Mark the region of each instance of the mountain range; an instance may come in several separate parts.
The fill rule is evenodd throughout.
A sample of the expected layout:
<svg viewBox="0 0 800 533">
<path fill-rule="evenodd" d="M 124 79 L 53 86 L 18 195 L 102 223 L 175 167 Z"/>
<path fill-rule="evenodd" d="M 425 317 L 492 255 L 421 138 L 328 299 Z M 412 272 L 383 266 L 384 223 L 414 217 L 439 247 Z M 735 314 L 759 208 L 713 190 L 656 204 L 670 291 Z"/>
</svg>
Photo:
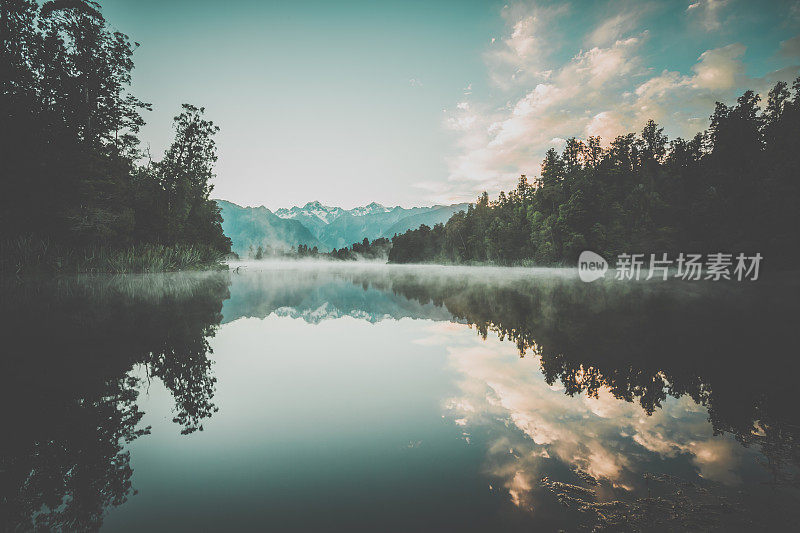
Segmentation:
<svg viewBox="0 0 800 533">
<path fill-rule="evenodd" d="M 318 201 L 309 202 L 302 207 L 281 208 L 273 212 L 265 207 L 245 207 L 223 200 L 217 200 L 223 219 L 223 231 L 233 242 L 232 250 L 241 256 L 245 256 L 250 246 L 284 250 L 303 244 L 324 251 L 348 246 L 365 238 L 372 240 L 381 237 L 391 238 L 395 234 L 418 228 L 422 223 L 430 226 L 445 222 L 456 212 L 467 209 L 467 203 L 407 208 L 399 207 L 386 207 L 375 202 L 348 210 L 324 205 Z"/>
</svg>

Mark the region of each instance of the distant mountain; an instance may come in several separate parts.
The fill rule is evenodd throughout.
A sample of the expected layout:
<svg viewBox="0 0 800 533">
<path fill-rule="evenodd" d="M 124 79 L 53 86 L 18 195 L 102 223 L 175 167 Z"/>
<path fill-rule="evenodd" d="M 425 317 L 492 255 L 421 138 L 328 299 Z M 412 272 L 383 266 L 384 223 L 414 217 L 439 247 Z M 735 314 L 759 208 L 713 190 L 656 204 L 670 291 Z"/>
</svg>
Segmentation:
<svg viewBox="0 0 800 533">
<path fill-rule="evenodd" d="M 424 224 L 432 227 L 436 224 L 446 222 L 454 214 L 462 210 L 466 211 L 469 205 L 468 203 L 443 206 L 434 206 L 425 211 L 410 215 L 399 220 L 383 232 L 383 236 L 390 238 L 395 234 L 401 234 L 410 229 L 415 229 Z"/>
<path fill-rule="evenodd" d="M 468 204 L 458 204 L 450 206 L 418 207 L 407 209 L 401 207 L 385 208 L 376 204 L 371 204 L 363 208 L 357 208 L 344 213 L 323 228 L 317 236 L 320 241 L 329 247 L 339 248 L 367 238 L 371 240 L 380 237 L 391 238 L 395 232 L 400 233 L 412 228 L 416 229 L 422 222 L 431 225 L 446 222 L 453 213 L 466 208 Z M 366 213 L 359 215 L 354 213 Z"/>
<path fill-rule="evenodd" d="M 360 216 L 383 213 L 390 211 L 390 209 L 382 205 L 375 202 L 373 202 L 365 206 L 361 207 L 357 207 L 349 211 L 350 214 L 354 216 Z"/>
<path fill-rule="evenodd" d="M 317 201 L 313 201 L 308 203 L 301 208 L 296 206 L 288 209 L 284 208 L 279 209 L 274 213 L 281 218 L 304 219 L 316 219 L 325 224 L 330 224 L 337 218 L 346 213 L 355 216 L 362 216 L 372 214 L 389 212 L 391 209 L 374 202 L 362 207 L 357 207 L 350 210 L 345 210 L 339 207 L 332 207 L 326 206 Z"/>
<path fill-rule="evenodd" d="M 353 243 L 362 241 L 365 237 L 372 240 L 381 235 L 383 227 L 381 223 L 385 213 L 374 213 L 358 216 L 352 215 L 348 212 L 343 214 L 328 225 L 321 231 L 319 238 L 323 243 L 334 248 L 340 248 L 344 246 L 348 246 Z"/>
<path fill-rule="evenodd" d="M 221 209 L 223 231 L 232 241 L 232 251 L 245 258 L 251 244 L 255 249 L 259 246 L 276 250 L 283 250 L 302 244 L 312 247 L 321 245 L 307 227 L 297 220 L 280 218 L 265 207 L 245 207 L 223 200 L 215 200 Z"/>
<path fill-rule="evenodd" d="M 403 208 L 399 206 L 389 208 L 375 202 L 348 210 L 338 207 L 327 206 L 318 201 L 309 202 L 302 207 L 280 208 L 273 213 L 264 207 L 246 208 L 224 201 L 217 200 L 223 208 L 223 230 L 233 241 L 233 248 L 238 254 L 246 253 L 250 244 L 283 248 L 305 244 L 311 247 L 316 246 L 323 251 L 346 247 L 365 238 L 373 240 L 379 237 L 391 238 L 394 234 L 417 228 L 421 224 L 433 225 L 446 222 L 454 212 L 467 209 L 468 204 L 457 204 L 446 206 Z M 229 223 L 225 216 L 227 211 L 232 219 Z"/>
<path fill-rule="evenodd" d="M 286 219 L 296 219 L 317 220 L 326 225 L 347 211 L 339 207 L 329 207 L 322 204 L 318 201 L 308 202 L 303 208 L 295 206 L 289 209 L 283 208 L 278 209 L 275 213 L 278 217 Z"/>
</svg>

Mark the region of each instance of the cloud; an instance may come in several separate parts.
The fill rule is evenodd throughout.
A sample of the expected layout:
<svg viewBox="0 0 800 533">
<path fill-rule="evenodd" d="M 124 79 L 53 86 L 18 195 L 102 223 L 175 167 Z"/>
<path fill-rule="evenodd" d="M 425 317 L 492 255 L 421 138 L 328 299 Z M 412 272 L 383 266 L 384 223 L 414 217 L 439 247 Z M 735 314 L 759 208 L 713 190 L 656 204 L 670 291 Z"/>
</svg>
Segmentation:
<svg viewBox="0 0 800 533">
<path fill-rule="evenodd" d="M 705 51 L 700 55 L 698 63 L 691 69 L 696 73 L 693 82 L 695 88 L 723 91 L 734 88 L 743 81 L 744 73 L 744 66 L 740 59 L 746 48 L 738 42 L 718 49 Z"/>
<path fill-rule="evenodd" d="M 495 85 L 501 88 L 510 88 L 516 83 L 546 78 L 549 73 L 544 66 L 549 55 L 554 52 L 555 47 L 554 36 L 551 27 L 556 20 L 568 12 L 568 6 L 564 4 L 556 6 L 541 6 L 527 7 L 521 4 L 503 7 L 501 14 L 509 30 L 505 38 L 492 40 L 490 48 L 486 55 L 490 77 Z"/>
<path fill-rule="evenodd" d="M 788 21 L 795 22 L 800 21 L 800 0 L 796 0 L 790 7 L 789 9 L 788 18 L 787 16 Z"/>
<path fill-rule="evenodd" d="M 598 136 L 607 141 L 621 134 L 626 130 L 626 126 L 621 115 L 613 111 L 604 111 L 596 114 L 585 128 L 585 133 L 587 137 L 592 136 Z"/>
<path fill-rule="evenodd" d="M 464 191 L 464 200 L 472 200 L 483 189 L 495 192 L 505 184 L 512 182 L 519 173 L 537 173 L 543 155 L 554 139 L 572 135 L 582 135 L 594 117 L 593 131 L 609 135 L 622 133 L 630 125 L 606 108 L 616 101 L 623 86 L 620 82 L 630 76 L 645 73 L 635 53 L 648 34 L 644 33 L 618 40 L 605 47 L 597 46 L 577 52 L 562 68 L 552 70 L 518 98 L 505 103 L 501 108 L 495 108 L 467 99 L 457 104 L 455 109 L 446 111 L 445 127 L 456 133 L 456 144 L 460 152 L 448 159 L 450 189 Z M 600 107 L 593 114 L 591 109 Z"/>
<path fill-rule="evenodd" d="M 779 47 L 778 54 L 779 56 L 793 60 L 797 60 L 800 59 L 800 35 L 796 35 L 796 36 L 781 42 Z"/>
<path fill-rule="evenodd" d="M 637 2 L 633 3 L 622 4 L 617 6 L 619 12 L 607 18 L 595 27 L 587 37 L 586 42 L 590 47 L 599 46 L 606 46 L 614 42 L 635 31 L 642 17 L 647 13 L 653 9 L 653 5 L 646 2 Z"/>
<path fill-rule="evenodd" d="M 706 30 L 711 31 L 719 29 L 722 25 L 721 18 L 724 8 L 729 4 L 729 0 L 699 0 L 688 6 L 686 10 L 689 15 L 697 18 Z"/>
<path fill-rule="evenodd" d="M 665 38 L 654 39 L 653 31 L 673 31 L 657 18 L 648 29 L 648 16 L 663 13 L 650 4 L 614 4 L 617 12 L 585 30 L 584 35 L 575 32 L 580 18 L 574 8 L 513 5 L 502 10 L 506 30 L 484 53 L 491 93 L 480 96 L 469 89 L 444 113 L 443 126 L 452 134 L 453 151 L 445 157 L 449 178 L 434 188 L 426 188 L 429 201 L 472 201 L 485 189 L 492 195 L 513 186 L 520 174 L 537 176 L 543 156 L 549 148 L 563 146 L 563 138 L 600 135 L 605 146 L 619 134 L 640 130 L 649 118 L 663 126 L 670 137 L 690 137 L 706 128 L 716 101 L 732 102 L 742 90 L 751 88 L 765 94 L 777 80 L 791 81 L 800 71 L 800 65 L 785 66 L 759 77 L 748 76 L 744 60 L 747 47 L 738 41 L 697 52 L 696 61 L 679 69 L 665 69 L 656 63 L 667 59 L 652 50 Z M 727 1 L 707 0 L 690 5 L 686 13 L 708 25 L 715 26 L 724 13 Z M 795 60 L 800 36 L 781 42 L 779 56 Z M 566 49 L 565 42 L 576 43 L 577 49 Z"/>
</svg>

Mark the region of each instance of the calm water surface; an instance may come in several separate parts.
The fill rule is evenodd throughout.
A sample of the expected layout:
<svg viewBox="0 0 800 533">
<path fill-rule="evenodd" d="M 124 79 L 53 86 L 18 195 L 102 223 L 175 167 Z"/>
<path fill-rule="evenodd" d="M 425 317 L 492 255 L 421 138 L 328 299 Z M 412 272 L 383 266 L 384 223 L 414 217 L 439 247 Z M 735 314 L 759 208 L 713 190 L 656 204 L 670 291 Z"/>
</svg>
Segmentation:
<svg viewBox="0 0 800 533">
<path fill-rule="evenodd" d="M 0 522 L 7 531 L 40 529 L 129 531 L 152 530 L 394 531 L 791 530 L 800 518 L 800 417 L 797 411 L 797 329 L 800 286 L 792 280 L 750 283 L 581 283 L 573 270 L 245 264 L 238 272 L 76 278 L 3 287 L 1 305 L 4 348 L 1 358 L 3 431 L 0 435 Z"/>
</svg>

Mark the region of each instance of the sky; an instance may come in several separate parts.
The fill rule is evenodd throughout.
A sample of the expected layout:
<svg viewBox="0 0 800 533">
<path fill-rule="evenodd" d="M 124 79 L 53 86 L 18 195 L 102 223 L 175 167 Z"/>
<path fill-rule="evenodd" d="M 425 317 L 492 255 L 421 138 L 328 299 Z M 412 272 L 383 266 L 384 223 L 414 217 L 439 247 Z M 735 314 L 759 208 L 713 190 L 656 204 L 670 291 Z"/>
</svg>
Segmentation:
<svg viewBox="0 0 800 533">
<path fill-rule="evenodd" d="M 538 175 L 541 159 L 549 147 L 562 148 L 565 138 L 600 135 L 606 144 L 617 135 L 639 130 L 649 118 L 656 120 L 670 137 L 691 135 L 706 128 L 716 100 L 731 104 L 747 88 L 764 95 L 777 80 L 790 82 L 800 75 L 800 1 L 705 0 L 560 2 L 432 1 L 310 1 L 104 0 L 103 13 L 112 26 L 141 44 L 134 55 L 133 93 L 154 106 L 139 137 L 157 161 L 173 137 L 171 122 L 183 102 L 205 107 L 207 116 L 220 127 L 214 197 L 273 210 L 314 201 L 349 208 L 375 201 L 391 207 L 472 201 L 483 189 L 493 195 L 513 187 L 519 174 Z"/>
</svg>

